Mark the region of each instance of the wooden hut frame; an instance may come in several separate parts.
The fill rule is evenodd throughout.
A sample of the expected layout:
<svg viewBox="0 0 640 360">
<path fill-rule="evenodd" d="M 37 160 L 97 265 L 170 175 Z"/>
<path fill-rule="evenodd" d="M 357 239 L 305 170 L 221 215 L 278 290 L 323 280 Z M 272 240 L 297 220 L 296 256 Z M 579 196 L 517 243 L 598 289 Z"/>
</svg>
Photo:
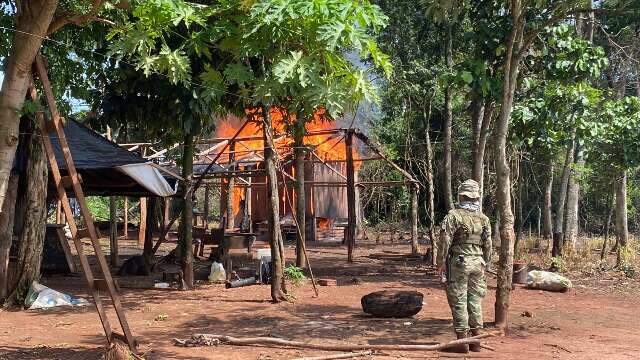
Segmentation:
<svg viewBox="0 0 640 360">
<path fill-rule="evenodd" d="M 322 159 L 315 153 L 315 149 L 318 145 L 309 145 L 308 150 L 311 158 L 317 158 L 312 162 L 318 162 L 344 180 L 344 182 L 338 181 L 325 182 L 311 181 L 305 181 L 305 185 L 309 185 L 313 187 L 347 187 L 347 221 L 346 242 L 348 250 L 348 261 L 352 263 L 357 229 L 357 222 L 356 187 L 379 186 L 408 186 L 411 196 L 411 235 L 412 243 L 418 243 L 418 181 L 410 174 L 385 156 L 378 146 L 359 130 L 352 128 L 337 128 L 308 132 L 306 136 L 323 135 L 329 135 L 329 139 L 340 137 L 340 141 L 344 141 L 346 148 L 345 159 L 339 161 L 346 163 L 346 176 Z M 226 138 L 216 138 L 203 143 L 215 144 L 204 151 L 200 151 L 199 155 L 205 157 L 210 161 L 204 172 L 193 176 L 197 179 L 196 184 L 214 179 L 235 177 L 236 179 L 251 179 L 252 177 L 264 175 L 264 171 L 260 169 L 244 170 L 238 170 L 231 164 L 225 164 L 218 161 L 227 148 L 234 149 L 234 143 L 249 140 L 260 140 L 262 135 L 238 137 L 241 127 L 234 137 Z M 404 179 L 399 181 L 366 181 L 360 182 L 355 180 L 355 162 L 373 161 L 374 160 L 383 160 L 400 173 Z M 354 138 L 360 141 L 377 155 L 373 157 L 357 159 L 353 158 L 353 146 Z M 292 161 L 286 156 L 280 160 L 281 167 L 280 172 L 292 181 L 296 180 L 286 172 L 282 166 Z M 247 149 L 244 154 L 262 158 L 257 149 Z M 245 180 L 245 187 L 265 186 L 264 183 L 250 183 Z M 214 174 L 209 172 L 214 166 L 218 166 Z M 312 226 L 315 230 L 315 216 L 312 216 Z M 217 151 L 215 157 L 211 157 L 211 150 Z"/>
</svg>

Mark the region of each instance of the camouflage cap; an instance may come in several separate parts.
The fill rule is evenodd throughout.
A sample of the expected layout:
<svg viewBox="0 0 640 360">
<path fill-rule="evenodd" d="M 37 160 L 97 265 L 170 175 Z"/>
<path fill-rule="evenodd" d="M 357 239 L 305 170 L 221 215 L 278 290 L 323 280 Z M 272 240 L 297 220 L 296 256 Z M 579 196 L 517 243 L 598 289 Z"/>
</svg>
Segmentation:
<svg viewBox="0 0 640 360">
<path fill-rule="evenodd" d="M 465 196 L 469 198 L 475 199 L 480 198 L 480 192 L 479 185 L 476 181 L 472 179 L 468 179 L 463 182 L 458 188 L 458 195 L 461 196 Z"/>
</svg>

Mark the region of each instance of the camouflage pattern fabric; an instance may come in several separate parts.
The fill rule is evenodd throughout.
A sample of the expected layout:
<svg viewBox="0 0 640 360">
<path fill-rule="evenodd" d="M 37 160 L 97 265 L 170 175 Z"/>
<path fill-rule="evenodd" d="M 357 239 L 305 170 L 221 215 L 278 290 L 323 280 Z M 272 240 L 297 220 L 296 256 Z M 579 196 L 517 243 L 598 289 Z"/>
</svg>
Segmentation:
<svg viewBox="0 0 640 360">
<path fill-rule="evenodd" d="M 446 266 L 447 283 L 446 288 L 447 296 L 454 320 L 454 328 L 456 332 L 463 332 L 473 329 L 479 329 L 483 327 L 482 311 L 481 304 L 486 292 L 486 280 L 484 274 L 485 269 L 491 258 L 491 228 L 489 220 L 485 215 L 478 211 L 458 208 L 450 211 L 442 222 L 441 229 L 437 263 L 438 267 Z M 481 237 L 482 241 L 467 243 L 466 239 Z"/>
<path fill-rule="evenodd" d="M 483 258 L 478 256 L 469 257 L 455 258 L 451 258 L 451 263 L 449 267 L 448 280 L 446 287 L 447 299 L 452 312 L 454 323 L 454 328 L 456 332 L 465 332 L 471 329 L 480 329 L 483 327 L 482 308 L 482 301 L 486 293 L 486 281 L 484 273 L 485 265 Z"/>
</svg>

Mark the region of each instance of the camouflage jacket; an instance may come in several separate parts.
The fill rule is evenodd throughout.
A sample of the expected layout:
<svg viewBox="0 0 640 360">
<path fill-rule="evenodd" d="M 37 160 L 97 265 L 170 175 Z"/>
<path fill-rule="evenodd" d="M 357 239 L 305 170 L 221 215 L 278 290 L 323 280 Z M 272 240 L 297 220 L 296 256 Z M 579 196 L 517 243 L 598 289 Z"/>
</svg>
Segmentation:
<svg viewBox="0 0 640 360">
<path fill-rule="evenodd" d="M 445 266 L 446 260 L 450 251 L 452 255 L 477 256 L 482 256 L 486 264 L 490 263 L 492 250 L 491 235 L 491 226 L 488 217 L 478 211 L 474 211 L 458 208 L 450 211 L 442 221 L 438 248 L 437 267 Z M 467 234 L 473 234 L 477 237 L 484 239 L 477 244 L 465 243 L 460 244 L 453 240 L 461 237 L 470 236 Z"/>
</svg>

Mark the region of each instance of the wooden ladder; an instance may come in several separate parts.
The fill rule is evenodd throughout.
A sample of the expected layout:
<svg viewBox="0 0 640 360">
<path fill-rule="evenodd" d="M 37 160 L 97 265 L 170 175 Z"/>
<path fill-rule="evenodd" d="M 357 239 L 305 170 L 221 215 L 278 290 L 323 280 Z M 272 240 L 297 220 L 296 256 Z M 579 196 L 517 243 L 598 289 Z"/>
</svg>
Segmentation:
<svg viewBox="0 0 640 360">
<path fill-rule="evenodd" d="M 76 248 L 87 284 L 88 291 L 92 296 L 108 341 L 111 345 L 115 339 L 126 342 L 132 352 L 136 352 L 137 343 L 130 330 L 121 302 L 120 296 L 110 272 L 108 264 L 103 253 L 91 213 L 87 205 L 84 193 L 75 166 L 64 131 L 64 119 L 59 115 L 46 69 L 44 61 L 41 55 L 37 55 L 34 65 L 34 70 L 42 85 L 51 117 L 51 121 L 46 121 L 42 110 L 36 113 L 51 173 L 53 177 L 57 193 L 72 234 L 73 241 Z M 92 244 L 99 267 L 102 274 L 102 278 L 95 277 L 83 249 L 81 238 L 85 232 L 79 232 L 73 216 L 72 210 L 65 189 L 65 184 L 70 184 L 79 206 L 83 221 Z M 115 332 L 111 327 L 100 292 L 105 292 L 110 296 L 122 330 L 122 334 Z M 58 139 L 67 170 L 68 176 L 62 176 L 56 160 L 49 133 L 55 133 Z M 35 87 L 31 86 L 29 91 L 31 99 L 36 101 L 38 96 Z"/>
</svg>

